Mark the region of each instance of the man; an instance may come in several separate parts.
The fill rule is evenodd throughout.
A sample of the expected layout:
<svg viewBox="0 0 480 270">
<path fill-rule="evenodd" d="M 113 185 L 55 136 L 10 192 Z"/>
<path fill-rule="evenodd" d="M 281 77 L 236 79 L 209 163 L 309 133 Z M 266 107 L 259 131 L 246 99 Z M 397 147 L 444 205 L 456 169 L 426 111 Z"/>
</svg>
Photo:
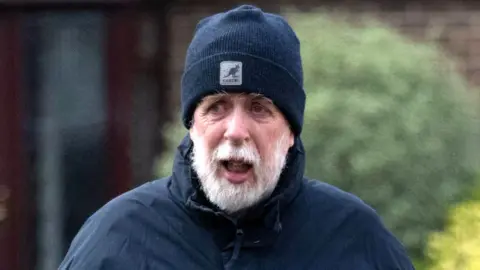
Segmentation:
<svg viewBox="0 0 480 270">
<path fill-rule="evenodd" d="M 403 247 L 385 227 L 375 212 L 355 196 L 321 182 L 304 178 L 305 153 L 300 139 L 303 123 L 305 100 L 299 42 L 294 32 L 282 17 L 264 12 L 253 6 L 244 5 L 224 13 L 217 14 L 200 21 L 188 50 L 182 82 L 182 107 L 183 123 L 190 130 L 178 148 L 171 176 L 145 184 L 114 199 L 89 218 L 72 243 L 60 269 L 318 269 L 373 270 L 414 269 Z"/>
</svg>

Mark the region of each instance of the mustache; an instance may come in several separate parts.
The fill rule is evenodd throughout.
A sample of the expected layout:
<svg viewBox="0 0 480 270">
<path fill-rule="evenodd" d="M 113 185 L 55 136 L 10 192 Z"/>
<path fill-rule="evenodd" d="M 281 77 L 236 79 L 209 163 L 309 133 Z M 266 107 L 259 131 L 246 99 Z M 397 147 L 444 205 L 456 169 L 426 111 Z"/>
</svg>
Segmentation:
<svg viewBox="0 0 480 270">
<path fill-rule="evenodd" d="M 261 159 L 259 154 L 257 150 L 253 147 L 245 145 L 238 146 L 234 146 L 229 143 L 224 143 L 216 148 L 212 154 L 212 158 L 211 162 L 219 163 L 219 161 L 232 160 L 237 160 L 242 161 L 246 163 L 252 164 L 254 167 L 258 167 L 260 165 Z"/>
</svg>

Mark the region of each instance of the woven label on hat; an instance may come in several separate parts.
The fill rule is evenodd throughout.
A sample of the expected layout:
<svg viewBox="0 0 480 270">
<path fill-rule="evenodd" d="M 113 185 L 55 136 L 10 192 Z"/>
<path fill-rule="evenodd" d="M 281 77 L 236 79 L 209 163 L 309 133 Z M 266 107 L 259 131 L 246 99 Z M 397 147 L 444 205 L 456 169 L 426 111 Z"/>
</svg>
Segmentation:
<svg viewBox="0 0 480 270">
<path fill-rule="evenodd" d="M 220 85 L 241 85 L 242 83 L 242 62 L 236 61 L 224 61 L 220 63 Z"/>
</svg>

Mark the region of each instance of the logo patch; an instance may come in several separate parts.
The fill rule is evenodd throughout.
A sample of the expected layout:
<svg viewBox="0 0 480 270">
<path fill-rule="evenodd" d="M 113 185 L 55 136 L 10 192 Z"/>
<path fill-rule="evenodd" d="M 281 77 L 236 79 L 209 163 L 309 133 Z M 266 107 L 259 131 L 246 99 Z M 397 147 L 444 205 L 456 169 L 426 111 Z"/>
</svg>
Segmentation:
<svg viewBox="0 0 480 270">
<path fill-rule="evenodd" d="M 236 61 L 224 61 L 220 63 L 220 85 L 241 85 L 242 83 L 242 62 Z"/>
</svg>

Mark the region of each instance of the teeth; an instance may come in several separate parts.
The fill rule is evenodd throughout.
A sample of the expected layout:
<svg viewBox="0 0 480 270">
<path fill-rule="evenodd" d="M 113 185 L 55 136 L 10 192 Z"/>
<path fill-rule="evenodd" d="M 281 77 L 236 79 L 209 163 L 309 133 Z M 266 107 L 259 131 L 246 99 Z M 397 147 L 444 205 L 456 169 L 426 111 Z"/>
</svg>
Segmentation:
<svg viewBox="0 0 480 270">
<path fill-rule="evenodd" d="M 226 163 L 226 166 L 227 170 L 235 172 L 240 172 L 238 173 L 245 172 L 250 168 L 250 165 L 246 163 L 242 162 L 234 161 L 230 161 Z"/>
</svg>

